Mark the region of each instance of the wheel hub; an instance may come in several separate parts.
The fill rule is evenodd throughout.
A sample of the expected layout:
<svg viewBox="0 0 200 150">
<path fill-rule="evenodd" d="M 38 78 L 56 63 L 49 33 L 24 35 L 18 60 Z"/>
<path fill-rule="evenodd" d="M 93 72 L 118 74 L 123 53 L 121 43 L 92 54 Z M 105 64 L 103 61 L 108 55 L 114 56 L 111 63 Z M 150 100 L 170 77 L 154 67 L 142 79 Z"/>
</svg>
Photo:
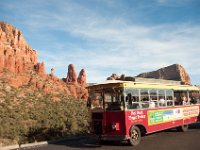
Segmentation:
<svg viewBox="0 0 200 150">
<path fill-rule="evenodd" d="M 137 131 L 135 130 L 133 130 L 131 136 L 132 139 L 134 140 L 138 140 L 139 135 Z"/>
</svg>

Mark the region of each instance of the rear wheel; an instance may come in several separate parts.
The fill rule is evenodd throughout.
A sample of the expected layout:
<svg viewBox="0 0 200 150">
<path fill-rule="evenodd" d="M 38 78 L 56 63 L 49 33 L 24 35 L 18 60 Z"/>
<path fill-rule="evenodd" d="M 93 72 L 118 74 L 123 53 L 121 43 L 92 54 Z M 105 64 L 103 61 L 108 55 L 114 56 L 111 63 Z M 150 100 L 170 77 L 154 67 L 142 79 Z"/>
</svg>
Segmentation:
<svg viewBox="0 0 200 150">
<path fill-rule="evenodd" d="M 105 141 L 101 139 L 103 138 L 100 136 L 98 138 L 98 144 L 104 144 Z"/>
<path fill-rule="evenodd" d="M 186 132 L 188 129 L 189 125 L 185 124 L 187 125 L 182 125 L 178 127 L 177 126 L 177 131 L 184 132 Z"/>
<path fill-rule="evenodd" d="M 130 137 L 129 141 L 132 146 L 136 146 L 140 143 L 141 137 L 141 133 L 140 129 L 136 126 L 133 126 L 130 130 Z"/>
</svg>

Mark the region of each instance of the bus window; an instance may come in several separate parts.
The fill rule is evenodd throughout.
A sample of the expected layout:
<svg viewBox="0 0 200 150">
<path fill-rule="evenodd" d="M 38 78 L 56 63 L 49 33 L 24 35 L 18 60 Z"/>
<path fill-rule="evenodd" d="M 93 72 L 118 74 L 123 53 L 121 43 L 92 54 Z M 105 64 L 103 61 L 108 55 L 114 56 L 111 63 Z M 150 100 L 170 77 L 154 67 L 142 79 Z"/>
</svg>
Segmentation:
<svg viewBox="0 0 200 150">
<path fill-rule="evenodd" d="M 110 89 L 111 90 L 106 90 L 104 94 L 104 100 L 105 106 L 105 110 L 122 110 L 123 108 L 123 97 L 121 93 L 122 92 L 117 92 L 113 91 Z"/>
<path fill-rule="evenodd" d="M 141 89 L 140 92 L 141 102 L 142 108 L 149 108 L 149 93 L 148 89 Z"/>
<path fill-rule="evenodd" d="M 149 93 L 147 89 L 142 89 L 140 90 L 141 100 L 142 102 L 147 101 L 149 101 Z"/>
<path fill-rule="evenodd" d="M 190 103 L 192 104 L 196 104 L 200 102 L 199 99 L 199 92 L 197 91 L 190 91 L 189 94 Z"/>
<path fill-rule="evenodd" d="M 138 89 L 134 89 L 132 92 L 133 100 L 133 102 L 139 102 L 139 90 Z"/>
<path fill-rule="evenodd" d="M 153 100 L 158 100 L 157 91 L 158 90 L 152 89 L 150 91 L 149 89 L 150 95 L 150 99 Z"/>
<path fill-rule="evenodd" d="M 104 98 L 106 103 L 111 103 L 112 101 L 112 95 L 107 93 L 105 95 L 104 93 Z"/>
<path fill-rule="evenodd" d="M 174 105 L 173 98 L 173 90 L 166 90 L 166 94 L 167 106 L 173 106 Z"/>
<path fill-rule="evenodd" d="M 182 106 L 183 105 L 189 105 L 189 100 L 188 99 L 187 92 L 183 92 L 181 95 Z"/>
<path fill-rule="evenodd" d="M 140 108 L 139 97 L 139 90 L 137 89 L 129 89 L 125 90 L 126 92 L 126 100 L 127 108 L 130 109 L 136 109 Z"/>
<path fill-rule="evenodd" d="M 175 105 L 184 105 L 189 104 L 188 101 L 187 95 L 187 91 L 174 91 L 174 93 Z"/>
<path fill-rule="evenodd" d="M 149 89 L 150 97 L 150 106 L 151 108 L 158 107 L 158 97 L 157 90 L 155 89 L 151 89 L 150 91 Z"/>
<path fill-rule="evenodd" d="M 92 91 L 94 92 L 90 93 L 90 97 L 88 98 L 89 102 L 89 106 L 90 104 L 92 109 L 97 108 L 103 108 L 103 102 L 102 93 L 95 91 L 96 92 Z"/>
<path fill-rule="evenodd" d="M 179 91 L 175 91 L 174 93 L 174 97 L 175 105 L 181 105 L 181 92 Z"/>
<path fill-rule="evenodd" d="M 160 107 L 166 106 L 165 97 L 165 90 L 158 90 L 159 106 L 162 106 Z"/>
<path fill-rule="evenodd" d="M 169 100 L 173 100 L 173 90 L 166 90 L 166 99 Z"/>
</svg>

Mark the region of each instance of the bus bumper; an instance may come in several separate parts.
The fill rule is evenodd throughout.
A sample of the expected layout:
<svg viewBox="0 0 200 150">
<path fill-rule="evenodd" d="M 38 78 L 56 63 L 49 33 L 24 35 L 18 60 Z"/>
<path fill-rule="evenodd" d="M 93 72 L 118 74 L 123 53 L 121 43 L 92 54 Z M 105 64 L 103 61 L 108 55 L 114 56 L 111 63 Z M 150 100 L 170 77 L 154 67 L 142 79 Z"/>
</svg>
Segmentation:
<svg viewBox="0 0 200 150">
<path fill-rule="evenodd" d="M 100 138 L 101 140 L 110 141 L 124 141 L 129 139 L 129 137 L 125 135 L 112 135 L 114 136 L 108 135 L 101 135 Z"/>
</svg>

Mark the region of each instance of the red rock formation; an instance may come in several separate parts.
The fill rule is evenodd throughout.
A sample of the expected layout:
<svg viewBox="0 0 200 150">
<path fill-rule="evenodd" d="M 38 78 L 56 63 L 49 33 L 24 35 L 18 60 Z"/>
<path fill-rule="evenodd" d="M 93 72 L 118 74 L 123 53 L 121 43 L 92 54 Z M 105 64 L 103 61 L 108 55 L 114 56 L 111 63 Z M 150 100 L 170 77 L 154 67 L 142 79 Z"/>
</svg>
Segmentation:
<svg viewBox="0 0 200 150">
<path fill-rule="evenodd" d="M 35 65 L 35 70 L 38 74 L 39 75 L 44 78 L 46 77 L 45 68 L 45 66 L 43 62 L 41 63 L 37 63 L 39 64 Z"/>
<path fill-rule="evenodd" d="M 61 82 L 61 80 L 57 77 L 54 75 L 54 68 L 51 68 L 51 72 L 48 76 L 50 79 L 56 82 Z"/>
<path fill-rule="evenodd" d="M 110 77 L 107 78 L 107 80 L 119 80 L 120 78 L 117 74 L 113 73 Z"/>
<path fill-rule="evenodd" d="M 173 64 L 175 65 L 168 66 L 155 71 L 143 73 L 138 75 L 137 77 L 151 78 L 162 79 L 171 80 L 182 81 L 183 84 L 191 84 L 191 81 L 189 76 L 186 72 L 184 68 L 181 65 L 177 64 Z"/>
<path fill-rule="evenodd" d="M 73 64 L 70 64 L 68 67 L 68 71 L 66 81 L 66 83 L 71 84 L 76 84 L 77 82 L 77 78 L 75 68 Z"/>
<path fill-rule="evenodd" d="M 185 70 L 182 66 L 178 64 L 173 64 L 175 65 L 168 66 L 155 71 L 150 72 L 142 73 L 137 76 L 136 77 L 150 78 L 161 79 L 170 80 L 181 81 L 183 85 L 184 84 L 191 84 L 190 78 L 188 74 L 187 74 Z M 134 76 L 126 76 L 123 74 L 120 76 L 116 75 L 118 74 L 113 73 L 110 77 L 107 78 L 107 80 L 120 80 L 131 81 L 135 81 L 135 78 Z"/>
<path fill-rule="evenodd" d="M 72 96 L 75 96 L 73 97 L 77 98 L 77 90 L 75 86 L 71 85 L 69 86 L 69 90 Z"/>
<path fill-rule="evenodd" d="M 51 71 L 51 76 L 54 77 L 54 68 L 52 68 Z"/>
<path fill-rule="evenodd" d="M 24 39 L 24 38 L 21 32 L 16 28 L 10 25 L 3 22 L 0 22 L 0 70 L 1 72 L 4 68 L 12 72 L 17 73 L 21 73 L 22 71 L 24 72 L 27 68 L 31 66 L 33 67 L 37 62 L 37 55 L 36 51 L 31 49 Z"/>
<path fill-rule="evenodd" d="M 84 69 L 82 69 L 79 74 L 78 79 L 77 78 L 78 83 L 84 87 L 86 86 L 86 74 Z"/>
<path fill-rule="evenodd" d="M 27 85 L 29 83 L 30 79 L 29 77 L 25 76 L 16 76 L 12 78 L 10 78 L 8 79 L 8 83 L 14 87 L 18 88 L 19 87 L 23 85 Z"/>
<path fill-rule="evenodd" d="M 29 84 L 31 84 L 33 88 L 33 90 L 35 90 L 37 86 L 37 79 L 33 77 L 31 77 L 29 81 Z"/>
<path fill-rule="evenodd" d="M 3 78 L 11 85 L 17 88 L 26 85 L 31 88 L 26 91 L 41 90 L 47 93 L 53 95 L 57 95 L 61 93 L 74 96 L 74 97 L 87 99 L 87 90 L 85 89 L 86 83 L 86 75 L 84 70 L 81 70 L 78 80 L 79 84 L 77 84 L 77 78 L 75 68 L 73 64 L 68 65 L 68 73 L 65 82 L 54 75 L 54 68 L 51 69 L 51 74 L 47 75 L 45 71 L 45 63 L 38 63 L 38 56 L 36 51 L 31 48 L 26 42 L 23 36 L 21 31 L 11 25 L 7 24 L 3 22 L 0 22 L 0 79 Z"/>
</svg>

